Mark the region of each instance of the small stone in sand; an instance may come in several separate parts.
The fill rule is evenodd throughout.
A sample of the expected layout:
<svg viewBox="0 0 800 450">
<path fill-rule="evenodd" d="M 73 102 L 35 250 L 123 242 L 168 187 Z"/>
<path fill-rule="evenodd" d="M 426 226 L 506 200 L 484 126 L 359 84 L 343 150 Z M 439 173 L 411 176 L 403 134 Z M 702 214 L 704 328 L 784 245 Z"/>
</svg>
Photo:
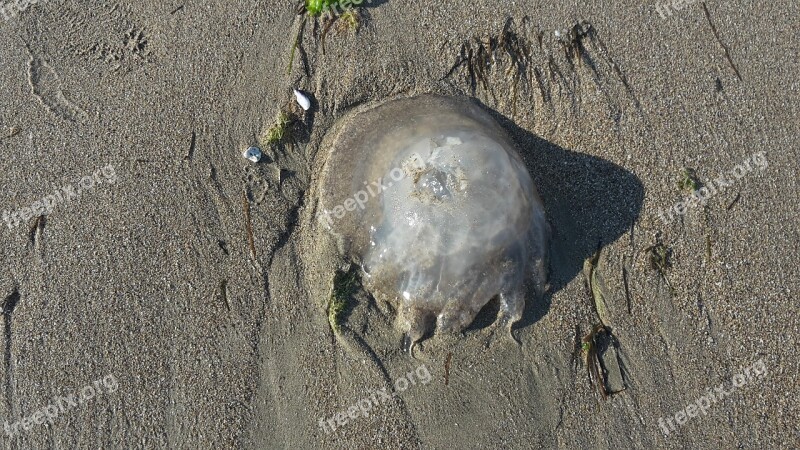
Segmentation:
<svg viewBox="0 0 800 450">
<path fill-rule="evenodd" d="M 243 152 L 243 157 L 249 160 L 254 163 L 258 163 L 262 157 L 262 151 L 257 147 L 250 147 Z"/>
</svg>

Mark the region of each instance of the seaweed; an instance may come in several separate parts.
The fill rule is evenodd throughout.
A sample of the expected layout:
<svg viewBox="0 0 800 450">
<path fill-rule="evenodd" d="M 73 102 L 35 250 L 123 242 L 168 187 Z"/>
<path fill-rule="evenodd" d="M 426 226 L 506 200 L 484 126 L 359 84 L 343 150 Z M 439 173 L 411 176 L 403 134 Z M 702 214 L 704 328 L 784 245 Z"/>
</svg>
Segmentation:
<svg viewBox="0 0 800 450">
<path fill-rule="evenodd" d="M 357 272 L 353 267 L 347 271 L 337 270 L 333 278 L 331 292 L 328 300 L 327 311 L 329 322 L 331 327 L 334 331 L 338 331 L 347 311 L 351 306 L 351 299 L 360 284 Z"/>
<path fill-rule="evenodd" d="M 702 186 L 697 177 L 695 170 L 688 168 L 683 168 L 681 176 L 678 182 L 678 187 L 683 190 L 687 190 L 691 192 L 697 191 Z"/>
<path fill-rule="evenodd" d="M 587 372 L 590 382 L 596 386 L 603 399 L 608 398 L 608 393 L 606 389 L 604 378 L 604 371 L 599 357 L 600 339 L 607 334 L 610 336 L 608 329 L 602 324 L 595 324 L 587 335 L 583 337 L 581 346 L 585 364 L 587 368 Z"/>
<path fill-rule="evenodd" d="M 340 29 L 357 31 L 361 21 L 359 13 L 355 11 L 356 7 L 352 2 L 343 0 L 305 0 L 298 5 L 297 14 L 302 15 L 316 19 L 322 17 L 322 30 L 320 34 L 320 39 L 323 55 L 325 52 L 325 37 L 330 27 L 340 19 L 342 20 Z M 306 21 L 303 21 L 300 28 L 297 33 L 291 49 L 289 63 L 287 67 L 287 74 L 291 73 L 296 48 L 298 47 L 300 39 Z M 315 30 L 317 29 L 315 21 Z"/>
<path fill-rule="evenodd" d="M 268 145 L 273 145 L 287 142 L 293 140 L 294 136 L 292 132 L 292 125 L 299 119 L 293 114 L 281 110 L 277 115 L 272 126 L 265 131 L 261 136 L 261 140 Z"/>
<path fill-rule="evenodd" d="M 348 9 L 339 16 L 339 20 L 337 22 L 337 31 L 342 32 L 352 31 L 357 33 L 361 23 L 362 17 L 358 10 L 354 9 Z"/>
<path fill-rule="evenodd" d="M 671 261 L 672 251 L 670 248 L 661 243 L 658 243 L 644 250 L 649 254 L 648 258 L 651 270 L 656 271 L 663 279 L 669 288 L 671 293 L 674 293 L 674 289 L 670 283 L 666 275 L 668 269 L 672 267 Z"/>
<path fill-rule="evenodd" d="M 607 315 L 607 310 L 605 302 L 604 286 L 598 278 L 597 269 L 599 262 L 601 250 L 601 244 L 599 244 L 596 252 L 588 259 L 584 263 L 584 274 L 589 292 L 592 298 L 596 313 L 602 325 L 608 326 Z"/>
</svg>

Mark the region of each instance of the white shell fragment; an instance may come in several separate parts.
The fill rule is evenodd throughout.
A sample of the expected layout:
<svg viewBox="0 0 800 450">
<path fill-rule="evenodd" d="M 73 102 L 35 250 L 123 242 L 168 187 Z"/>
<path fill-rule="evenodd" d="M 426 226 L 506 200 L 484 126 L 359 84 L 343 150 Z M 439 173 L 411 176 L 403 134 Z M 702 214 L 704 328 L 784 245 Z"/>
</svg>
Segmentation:
<svg viewBox="0 0 800 450">
<path fill-rule="evenodd" d="M 310 99 L 298 90 L 297 89 L 293 89 L 294 94 L 296 98 L 297 103 L 306 111 L 310 108 L 311 104 Z"/>
<path fill-rule="evenodd" d="M 258 163 L 262 158 L 262 154 L 261 150 L 257 147 L 250 147 L 242 153 L 243 157 L 249 160 L 254 163 Z"/>
</svg>

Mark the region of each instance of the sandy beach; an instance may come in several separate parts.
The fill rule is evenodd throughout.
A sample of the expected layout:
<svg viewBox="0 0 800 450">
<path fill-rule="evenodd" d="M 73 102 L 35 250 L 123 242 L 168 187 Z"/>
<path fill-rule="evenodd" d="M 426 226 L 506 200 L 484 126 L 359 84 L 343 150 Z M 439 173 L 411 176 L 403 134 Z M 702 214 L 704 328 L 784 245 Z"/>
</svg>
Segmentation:
<svg viewBox="0 0 800 450">
<path fill-rule="evenodd" d="M 375 0 L 341 8 L 335 23 L 287 2 L 103 2 L 3 0 L 0 4 L 0 215 L 0 294 L 4 328 L 0 386 L 0 443 L 7 449 L 69 448 L 534 449 L 613 448 L 790 449 L 800 447 L 800 364 L 792 355 L 800 343 L 798 140 L 798 2 L 783 0 L 765 3 L 680 1 L 560 3 L 505 1 L 410 2 Z M 544 204 L 550 228 L 547 293 L 526 295 L 523 318 L 512 329 L 519 342 L 493 332 L 499 306 L 491 301 L 465 332 L 436 334 L 421 341 L 410 356 L 393 314 L 359 282 L 343 297 L 345 311 L 334 325 L 330 308 L 340 271 L 350 265 L 318 221 L 321 186 L 337 133 L 379 104 L 424 94 L 464 97 L 490 114 L 514 142 Z M 251 145 L 264 153 L 256 164 L 241 155 Z M 295 101 L 294 88 L 311 101 L 307 112 Z"/>
</svg>

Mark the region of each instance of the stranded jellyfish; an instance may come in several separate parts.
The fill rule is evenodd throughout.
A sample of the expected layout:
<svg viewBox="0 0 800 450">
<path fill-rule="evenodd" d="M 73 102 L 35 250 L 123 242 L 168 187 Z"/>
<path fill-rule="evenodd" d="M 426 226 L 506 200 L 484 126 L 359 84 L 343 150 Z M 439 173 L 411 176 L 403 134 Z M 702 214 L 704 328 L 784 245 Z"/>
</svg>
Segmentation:
<svg viewBox="0 0 800 450">
<path fill-rule="evenodd" d="M 397 325 L 405 334 L 409 348 L 432 331 L 464 330 L 488 302 L 497 297 L 500 307 L 496 324 L 510 328 L 522 315 L 528 286 L 541 295 L 546 280 L 545 261 L 549 228 L 532 179 L 510 139 L 490 115 L 469 99 L 428 95 L 390 101 L 373 108 L 354 112 L 336 125 L 323 142 L 325 162 L 320 174 L 316 220 L 335 239 L 342 256 L 363 268 L 362 283 L 377 301 L 389 302 L 397 312 Z"/>
</svg>

